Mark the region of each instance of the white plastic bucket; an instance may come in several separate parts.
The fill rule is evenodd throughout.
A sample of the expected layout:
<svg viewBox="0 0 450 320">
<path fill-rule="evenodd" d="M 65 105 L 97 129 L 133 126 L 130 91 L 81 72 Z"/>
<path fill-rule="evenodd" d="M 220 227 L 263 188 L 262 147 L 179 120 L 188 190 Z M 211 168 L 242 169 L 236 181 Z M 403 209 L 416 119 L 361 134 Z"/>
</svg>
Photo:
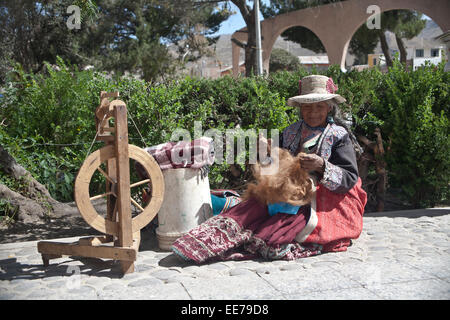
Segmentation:
<svg viewBox="0 0 450 320">
<path fill-rule="evenodd" d="M 212 216 L 212 205 L 211 201 L 209 180 L 207 174 L 202 178 L 200 169 L 183 168 L 163 170 L 165 182 L 165 187 L 164 200 L 158 214 L 158 226 L 156 232 L 160 249 L 170 251 L 172 243 L 177 239 Z"/>
</svg>

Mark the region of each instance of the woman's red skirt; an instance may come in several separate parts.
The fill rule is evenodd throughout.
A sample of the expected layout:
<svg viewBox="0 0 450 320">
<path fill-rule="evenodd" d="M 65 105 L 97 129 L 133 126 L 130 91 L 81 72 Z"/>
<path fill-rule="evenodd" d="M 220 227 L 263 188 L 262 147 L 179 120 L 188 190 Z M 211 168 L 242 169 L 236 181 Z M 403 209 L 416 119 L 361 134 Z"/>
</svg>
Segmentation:
<svg viewBox="0 0 450 320">
<path fill-rule="evenodd" d="M 200 263 L 213 260 L 227 260 L 250 259 L 260 257 L 271 260 L 283 259 L 292 260 L 331 251 L 344 251 L 351 243 L 351 239 L 357 239 L 362 230 L 362 218 L 367 197 L 361 186 L 360 178 L 357 184 L 346 194 L 333 193 L 321 185 L 317 188 L 315 204 L 301 207 L 296 215 L 280 213 L 270 216 L 266 206 L 252 199 L 240 203 L 221 214 L 213 217 L 191 230 L 186 234 L 175 241 L 172 246 L 173 252 L 185 259 Z M 307 226 L 311 230 L 300 243 L 295 238 Z"/>
</svg>

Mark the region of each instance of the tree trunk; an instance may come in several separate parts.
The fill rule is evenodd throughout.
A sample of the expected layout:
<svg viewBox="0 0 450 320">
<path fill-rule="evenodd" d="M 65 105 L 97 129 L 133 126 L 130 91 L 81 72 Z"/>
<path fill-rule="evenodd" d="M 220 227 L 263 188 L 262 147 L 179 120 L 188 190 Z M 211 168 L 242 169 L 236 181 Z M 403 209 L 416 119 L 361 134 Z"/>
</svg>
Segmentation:
<svg viewBox="0 0 450 320">
<path fill-rule="evenodd" d="M 389 46 L 388 46 L 384 30 L 379 30 L 378 34 L 380 39 L 381 48 L 385 57 L 387 66 L 390 67 L 392 67 L 392 60 L 389 51 Z"/>
<path fill-rule="evenodd" d="M 256 62 L 256 39 L 254 34 L 255 30 L 254 26 L 251 28 L 247 28 L 249 29 L 248 40 L 247 45 L 245 49 L 245 61 L 246 73 L 246 77 L 253 76 L 251 75 L 256 74 L 257 69 Z"/>
<path fill-rule="evenodd" d="M 256 62 L 256 39 L 255 16 L 255 10 L 248 7 L 245 0 L 231 0 L 239 9 L 243 18 L 246 23 L 247 30 L 248 34 L 248 38 L 247 42 L 244 47 L 245 51 L 245 66 L 246 70 L 245 74 L 248 77 L 255 73 L 257 69 Z"/>
<path fill-rule="evenodd" d="M 402 39 L 395 34 L 396 42 L 400 52 L 400 62 L 405 65 L 406 65 L 407 59 L 407 53 Z"/>
<path fill-rule="evenodd" d="M 0 167 L 15 180 L 16 180 L 20 190 L 13 191 L 5 185 L 0 183 L 0 199 L 7 203 L 10 213 L 14 215 L 14 219 L 27 223 L 33 223 L 51 217 L 61 217 L 68 214 L 72 215 L 74 210 L 67 205 L 52 198 L 48 190 L 40 183 L 12 157 L 2 145 L 0 145 Z"/>
<path fill-rule="evenodd" d="M 358 136 L 359 143 L 360 142 L 364 147 L 363 146 L 364 151 L 361 156 L 358 160 L 358 168 L 359 176 L 363 182 L 363 183 L 366 182 L 367 177 L 369 172 L 369 168 L 370 164 L 375 162 L 374 155 L 373 157 L 372 151 L 374 147 L 374 142 L 371 141 L 364 136 Z"/>
<path fill-rule="evenodd" d="M 358 161 L 358 169 L 360 178 L 363 182 L 363 186 L 370 197 L 369 185 L 374 185 L 376 182 L 376 190 L 371 194 L 375 193 L 376 205 L 376 209 L 379 213 L 384 210 L 386 189 L 387 185 L 387 179 L 386 164 L 384 160 L 385 154 L 380 129 L 375 128 L 376 141 L 371 141 L 367 138 L 363 136 L 358 136 L 358 139 L 364 147 L 364 152 Z M 372 179 L 368 179 L 369 168 L 371 164 L 375 164 L 375 169 L 377 176 L 376 180 Z"/>
<path fill-rule="evenodd" d="M 10 189 L 6 186 L 0 183 L 0 199 L 7 202 L 8 206 L 9 212 L 4 212 L 4 214 L 15 220 L 19 220 L 25 223 L 34 223 L 38 221 L 43 219 L 50 214 L 50 208 L 47 208 L 47 210 L 36 201 L 23 196 L 20 194 Z"/>
<path fill-rule="evenodd" d="M 377 211 L 380 212 L 384 210 L 385 196 L 387 183 L 386 164 L 384 160 L 385 153 L 382 140 L 380 128 L 375 128 L 376 142 L 376 146 L 374 149 L 375 161 L 376 167 L 376 171 L 378 178 L 377 189 L 376 193 L 377 203 Z"/>
<path fill-rule="evenodd" d="M 59 202 L 52 198 L 50 194 L 47 189 L 43 185 L 33 178 L 31 174 L 19 164 L 15 160 L 7 151 L 1 144 L 0 146 L 0 168 L 2 167 L 5 172 L 11 176 L 16 180 L 20 181 L 24 188 L 29 198 L 32 198 L 36 200 L 44 198 L 51 204 Z"/>
</svg>

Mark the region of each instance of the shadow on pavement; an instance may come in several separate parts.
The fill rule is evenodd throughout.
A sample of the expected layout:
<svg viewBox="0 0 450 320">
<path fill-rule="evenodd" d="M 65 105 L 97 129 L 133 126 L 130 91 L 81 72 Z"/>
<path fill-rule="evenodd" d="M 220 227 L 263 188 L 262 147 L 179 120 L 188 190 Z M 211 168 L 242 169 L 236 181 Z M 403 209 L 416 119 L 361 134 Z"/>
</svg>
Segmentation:
<svg viewBox="0 0 450 320">
<path fill-rule="evenodd" d="M 73 275 L 85 275 L 101 277 L 116 278 L 121 278 L 122 276 L 119 262 L 112 260 L 105 260 L 93 258 L 75 257 L 69 257 L 73 260 L 66 260 L 61 263 L 50 263 L 49 267 L 44 267 L 43 264 L 30 264 L 18 262 L 16 258 L 11 258 L 0 260 L 0 280 L 28 280 L 43 279 L 51 277 L 58 277 L 65 276 L 69 277 Z M 82 265 L 76 264 L 78 265 L 67 264 L 74 260 L 82 262 Z"/>
<path fill-rule="evenodd" d="M 98 231 L 89 226 L 82 217 L 68 217 L 70 218 L 54 219 L 53 221 L 45 223 L 29 223 L 15 222 L 13 226 L 6 230 L 0 231 L 0 243 L 7 243 L 31 241 L 73 237 L 80 236 L 102 235 Z"/>
<path fill-rule="evenodd" d="M 422 209 L 408 210 L 394 211 L 372 212 L 364 213 L 364 217 L 388 217 L 393 218 L 397 217 L 412 218 L 417 218 L 425 216 L 432 217 L 446 215 L 450 214 L 450 208 L 445 208 Z"/>
<path fill-rule="evenodd" d="M 194 262 L 190 262 L 182 260 L 182 259 L 173 253 L 160 260 L 158 263 L 159 266 L 168 268 L 173 267 L 185 267 L 189 266 L 196 265 Z"/>
</svg>

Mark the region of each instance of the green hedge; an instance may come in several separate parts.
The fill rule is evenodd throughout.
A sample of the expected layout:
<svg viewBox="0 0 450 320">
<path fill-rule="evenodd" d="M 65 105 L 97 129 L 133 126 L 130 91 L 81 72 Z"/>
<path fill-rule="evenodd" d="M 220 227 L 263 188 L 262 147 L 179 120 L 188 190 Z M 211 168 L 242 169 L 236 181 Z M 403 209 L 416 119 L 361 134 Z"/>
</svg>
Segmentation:
<svg viewBox="0 0 450 320">
<path fill-rule="evenodd" d="M 298 94 L 298 80 L 309 73 L 302 69 L 295 72 L 277 72 L 267 77 L 237 78 L 225 77 L 215 80 L 187 78 L 153 87 L 143 81 L 128 78 L 110 79 L 106 74 L 90 71 L 82 71 L 59 60 L 59 72 L 48 66 L 46 75 L 26 75 L 18 65 L 6 87 L 0 111 L 0 121 L 6 119 L 0 130 L 0 142 L 40 181 L 46 185 L 54 197 L 62 201 L 72 201 L 74 176 L 87 154 L 95 135 L 94 112 L 99 103 L 99 91 L 119 91 L 121 100 L 125 101 L 132 117 L 144 137 L 145 145 L 149 146 L 168 141 L 175 128 L 186 128 L 193 134 L 194 121 L 201 121 L 203 131 L 213 127 L 222 130 L 235 128 L 238 124 L 244 130 L 249 128 L 282 129 L 297 120 L 297 110 L 286 105 L 286 98 Z M 448 112 L 449 76 L 441 64 L 438 69 L 430 65 L 413 72 L 405 72 L 400 64 L 396 64 L 386 75 L 376 69 L 343 73 L 335 66 L 329 68 L 324 74 L 331 76 L 339 86 L 339 91 L 349 102 L 342 107 L 352 111 L 354 118 L 354 130 L 371 138 L 375 127 L 380 127 L 389 149 L 387 159 L 391 185 L 402 189 L 406 197 L 417 207 L 449 201 L 449 133 Z M 227 187 L 227 165 L 213 165 L 210 177 L 212 187 Z M 144 147 L 144 145 L 130 120 L 129 133 L 131 143 Z M 94 143 L 91 152 L 101 147 L 102 143 Z M 13 183 L 2 173 L 0 178 L 7 183 Z"/>
</svg>

